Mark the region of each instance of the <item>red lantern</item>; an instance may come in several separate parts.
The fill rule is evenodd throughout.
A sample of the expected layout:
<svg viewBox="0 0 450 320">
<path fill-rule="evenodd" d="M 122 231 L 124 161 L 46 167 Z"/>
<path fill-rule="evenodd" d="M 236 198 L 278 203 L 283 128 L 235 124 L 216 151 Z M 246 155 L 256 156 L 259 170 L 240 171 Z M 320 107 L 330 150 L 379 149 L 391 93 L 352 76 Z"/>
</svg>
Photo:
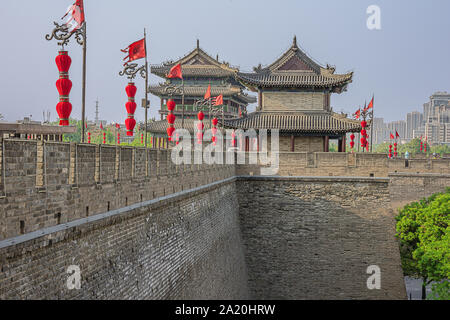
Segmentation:
<svg viewBox="0 0 450 320">
<path fill-rule="evenodd" d="M 127 96 L 130 98 L 134 98 L 137 92 L 137 88 L 133 82 L 130 82 L 127 86 L 125 90 L 126 90 Z"/>
<path fill-rule="evenodd" d="M 198 119 L 199 121 L 203 121 L 204 117 L 204 114 L 201 110 L 198 114 Z"/>
<path fill-rule="evenodd" d="M 176 102 L 175 104 L 174 100 L 170 99 L 167 102 L 167 109 L 170 111 L 174 111 L 176 106 Z"/>
<path fill-rule="evenodd" d="M 361 129 L 361 135 L 365 137 L 366 135 L 367 137 L 367 132 L 364 128 L 362 131 Z"/>
<path fill-rule="evenodd" d="M 350 139 L 353 140 L 355 139 L 355 135 L 353 133 L 350 135 Z"/>
<path fill-rule="evenodd" d="M 69 118 L 72 111 L 72 105 L 70 102 L 66 101 L 62 101 L 58 103 L 56 108 L 58 115 L 60 119 L 60 126 L 68 126 L 69 124 Z"/>
<path fill-rule="evenodd" d="M 175 115 L 171 113 L 169 113 L 167 117 L 167 120 L 169 124 L 173 125 L 175 123 L 175 119 L 176 119 Z"/>
<path fill-rule="evenodd" d="M 212 124 L 215 126 L 219 125 L 218 124 L 218 120 L 219 119 L 215 118 L 212 120 Z"/>
<path fill-rule="evenodd" d="M 364 128 L 368 127 L 367 126 L 367 123 L 364 119 L 361 123 L 361 127 Z"/>
<path fill-rule="evenodd" d="M 353 141 L 350 142 L 350 147 L 353 149 L 355 145 L 355 142 Z"/>
<path fill-rule="evenodd" d="M 57 66 L 60 73 L 67 73 L 69 70 L 71 66 L 72 61 L 67 51 L 60 51 L 58 56 L 56 57 L 55 61 Z"/>
<path fill-rule="evenodd" d="M 167 133 L 170 140 L 175 130 L 175 128 L 173 127 L 169 127 L 168 129 L 167 127 Z"/>
<path fill-rule="evenodd" d="M 128 118 L 125 120 L 125 124 L 127 131 L 127 136 L 133 136 L 133 131 L 136 125 L 136 120 L 133 118 Z"/>
<path fill-rule="evenodd" d="M 134 117 L 134 114 L 137 108 L 137 104 L 133 101 L 128 101 L 126 104 L 126 108 L 127 112 L 129 115 L 133 115 Z"/>
<path fill-rule="evenodd" d="M 56 85 L 58 91 L 60 96 L 69 96 L 70 92 L 72 88 L 72 81 L 66 78 L 61 78 L 57 80 Z"/>
<path fill-rule="evenodd" d="M 197 140 L 198 144 L 201 144 L 203 139 L 203 134 L 202 132 L 198 132 L 197 135 Z"/>
<path fill-rule="evenodd" d="M 68 72 L 70 68 L 72 60 L 68 55 L 67 51 L 60 51 L 58 55 L 55 60 L 57 66 L 60 74 L 59 80 L 55 83 L 58 90 L 60 97 L 60 101 L 56 107 L 57 112 L 60 119 L 60 126 L 69 126 L 69 118 L 72 111 L 72 106 L 69 100 L 69 95 L 72 88 L 72 83 L 69 79 Z"/>
</svg>

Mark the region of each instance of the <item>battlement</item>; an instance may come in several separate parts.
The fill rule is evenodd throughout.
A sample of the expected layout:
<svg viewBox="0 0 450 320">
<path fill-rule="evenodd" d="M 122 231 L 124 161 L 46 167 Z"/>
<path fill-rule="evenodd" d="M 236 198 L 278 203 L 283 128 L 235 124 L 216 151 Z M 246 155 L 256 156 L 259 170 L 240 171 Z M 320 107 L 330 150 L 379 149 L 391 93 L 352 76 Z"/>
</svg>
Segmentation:
<svg viewBox="0 0 450 320">
<path fill-rule="evenodd" d="M 167 150 L 83 144 L 5 139 L 1 141 L 0 154 L 0 240 L 99 214 L 197 187 L 239 175 L 261 175 L 261 164 L 249 164 L 250 153 L 246 154 L 246 164 L 232 165 L 187 164 L 175 165 L 171 160 L 171 152 Z M 279 154 L 279 169 L 275 176 L 319 176 L 388 177 L 389 173 L 435 173 L 444 174 L 450 172 L 450 159 L 431 160 L 427 159 L 415 159 L 407 161 L 399 159 L 389 160 L 384 154 L 357 153 L 283 153 Z"/>
<path fill-rule="evenodd" d="M 279 152 L 279 170 L 277 174 L 280 176 L 342 176 L 365 177 L 388 177 L 390 173 L 433 173 L 448 174 L 450 171 L 450 158 L 436 159 L 417 158 L 408 160 L 402 159 L 388 159 L 387 155 L 383 154 L 365 153 L 342 153 L 318 152 L 314 153 L 300 152 Z M 237 175 L 260 175 L 262 164 L 250 164 L 251 154 L 246 154 L 246 165 L 241 165 L 237 167 Z"/>
<path fill-rule="evenodd" d="M 235 167 L 231 165 L 174 165 L 169 150 L 96 145 L 19 140 L 3 140 L 1 147 L 0 161 L 0 240 L 109 211 L 204 185 L 231 177 L 235 175 Z"/>
</svg>

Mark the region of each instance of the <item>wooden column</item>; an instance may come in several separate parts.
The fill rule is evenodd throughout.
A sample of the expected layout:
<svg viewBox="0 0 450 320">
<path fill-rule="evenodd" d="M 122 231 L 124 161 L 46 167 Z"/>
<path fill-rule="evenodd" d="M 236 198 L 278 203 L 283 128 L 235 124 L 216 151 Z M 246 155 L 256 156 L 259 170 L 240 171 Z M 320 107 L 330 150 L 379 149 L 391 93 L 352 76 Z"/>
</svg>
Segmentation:
<svg viewBox="0 0 450 320">
<path fill-rule="evenodd" d="M 295 139 L 294 135 L 291 135 L 291 152 L 295 152 Z"/>
<path fill-rule="evenodd" d="M 329 152 L 329 136 L 325 136 L 324 139 L 324 152 Z"/>
<path fill-rule="evenodd" d="M 338 152 L 342 152 L 342 138 L 339 138 L 338 141 Z"/>
<path fill-rule="evenodd" d="M 347 144 L 346 134 L 345 136 L 344 134 L 343 141 L 343 152 L 346 152 L 347 148 L 346 144 Z"/>
</svg>

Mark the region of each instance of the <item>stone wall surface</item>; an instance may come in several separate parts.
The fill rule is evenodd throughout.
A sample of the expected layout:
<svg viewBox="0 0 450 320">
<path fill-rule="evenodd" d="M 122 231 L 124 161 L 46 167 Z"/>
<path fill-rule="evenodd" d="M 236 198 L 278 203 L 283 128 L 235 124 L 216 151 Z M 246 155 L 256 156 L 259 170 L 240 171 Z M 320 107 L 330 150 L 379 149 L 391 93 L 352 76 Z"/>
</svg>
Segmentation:
<svg viewBox="0 0 450 320">
<path fill-rule="evenodd" d="M 356 153 L 294 152 L 279 152 L 279 167 L 276 175 L 283 176 L 342 176 L 365 177 L 387 177 L 391 173 L 407 173 L 414 174 L 429 173 L 450 174 L 450 159 L 412 159 L 408 161 L 404 159 L 393 159 L 389 160 L 385 154 Z M 255 165 L 250 165 L 247 159 L 244 165 L 237 166 L 237 175 L 249 175 L 247 174 L 259 175 L 261 166 L 259 163 Z M 287 149 L 287 138 L 283 140 L 280 136 L 280 144 L 284 141 Z M 321 145 L 318 140 L 317 146 Z"/>
<path fill-rule="evenodd" d="M 404 299 L 406 294 L 401 267 L 398 245 L 395 236 L 395 225 L 393 211 L 389 209 L 389 198 L 388 179 L 338 178 L 279 178 L 247 177 L 238 181 L 241 227 L 244 241 L 246 261 L 248 269 L 250 293 L 255 299 Z M 381 267 L 381 290 L 369 290 L 366 283 L 369 276 L 366 271 L 371 264 Z"/>
<path fill-rule="evenodd" d="M 59 224 L 98 214 L 203 185 L 235 176 L 235 169 L 234 165 L 195 165 L 183 167 L 173 165 L 168 150 L 148 150 L 137 148 L 71 144 L 65 143 L 46 143 L 30 141 L 5 140 L 2 165 L 4 170 L 2 189 L 4 193 L 0 195 L 0 240 L 9 238 Z"/>
<path fill-rule="evenodd" d="M 450 186 L 449 159 L 388 160 L 384 154 L 316 153 L 280 153 L 280 168 L 274 177 L 259 177 L 262 167 L 258 164 L 220 165 L 192 164 L 174 165 L 167 150 L 32 141 L 2 140 L 0 158 L 0 299 L 18 298 L 105 299 L 127 298 L 142 299 L 238 299 L 245 298 L 266 299 L 405 299 L 398 249 L 394 236 L 394 209 L 406 201 L 415 201 Z M 83 276 L 82 291 L 68 291 L 64 285 L 67 278 L 66 268 L 73 264 L 80 265 Z M 366 269 L 369 265 L 379 265 L 382 272 L 382 290 L 368 290 Z"/>
<path fill-rule="evenodd" d="M 0 299 L 248 299 L 246 266 L 244 260 L 238 214 L 238 207 L 234 180 L 194 190 L 180 193 L 136 208 L 128 208 L 122 213 L 93 222 L 87 222 L 15 245 L 0 249 Z M 83 282 L 80 290 L 68 290 L 66 284 L 68 276 L 67 268 L 72 265 L 79 265 Z"/>
</svg>

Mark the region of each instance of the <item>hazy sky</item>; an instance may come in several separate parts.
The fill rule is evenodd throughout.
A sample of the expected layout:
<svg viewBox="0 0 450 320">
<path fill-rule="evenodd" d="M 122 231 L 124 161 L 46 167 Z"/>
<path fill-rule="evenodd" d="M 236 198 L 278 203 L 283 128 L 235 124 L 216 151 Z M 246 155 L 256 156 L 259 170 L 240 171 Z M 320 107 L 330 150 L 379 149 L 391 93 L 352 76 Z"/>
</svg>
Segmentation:
<svg viewBox="0 0 450 320">
<path fill-rule="evenodd" d="M 205 51 L 247 71 L 260 63 L 266 65 L 272 62 L 291 45 L 293 34 L 297 35 L 299 45 L 314 59 L 323 65 L 328 63 L 337 67 L 337 73 L 355 71 L 354 79 L 347 92 L 331 97 L 334 110 L 352 112 L 375 92 L 376 98 L 376 116 L 381 116 L 388 120 L 404 119 L 407 112 L 422 109 L 422 105 L 434 91 L 450 91 L 450 0 L 417 1 L 395 0 L 316 0 L 312 1 L 290 0 L 265 1 L 257 0 L 177 0 L 163 1 L 141 0 L 84 0 L 88 30 L 87 105 L 87 117 L 92 120 L 95 115 L 95 100 L 100 99 L 100 119 L 123 122 L 126 117 L 125 103 L 127 99 L 124 88 L 128 80 L 118 76 L 123 56 L 119 50 L 142 37 L 144 26 L 149 31 L 148 44 L 150 64 L 156 64 L 183 56 L 195 47 L 197 37 Z M 7 120 L 14 121 L 32 114 L 34 120 L 42 120 L 42 110 L 50 110 L 52 121 L 57 119 L 55 107 L 59 99 L 55 84 L 58 74 L 54 60 L 58 49 L 55 41 L 49 42 L 44 39 L 45 34 L 52 30 L 53 21 L 58 21 L 73 0 L 0 1 L 0 25 L 2 32 L 0 68 L 2 73 L 0 83 L 1 112 Z M 81 118 L 81 46 L 72 41 L 68 48 L 73 61 L 70 73 L 73 87 L 70 98 L 74 108 L 72 116 Z M 373 3 L 381 8 L 381 30 L 369 31 L 366 26 L 366 8 Z M 157 116 L 160 99 L 151 95 L 151 116 Z M 144 80 L 137 80 L 138 98 L 143 98 Z M 136 116 L 139 121 L 143 119 L 143 109 L 139 107 Z M 152 75 L 150 82 L 154 84 L 163 80 Z"/>
</svg>

